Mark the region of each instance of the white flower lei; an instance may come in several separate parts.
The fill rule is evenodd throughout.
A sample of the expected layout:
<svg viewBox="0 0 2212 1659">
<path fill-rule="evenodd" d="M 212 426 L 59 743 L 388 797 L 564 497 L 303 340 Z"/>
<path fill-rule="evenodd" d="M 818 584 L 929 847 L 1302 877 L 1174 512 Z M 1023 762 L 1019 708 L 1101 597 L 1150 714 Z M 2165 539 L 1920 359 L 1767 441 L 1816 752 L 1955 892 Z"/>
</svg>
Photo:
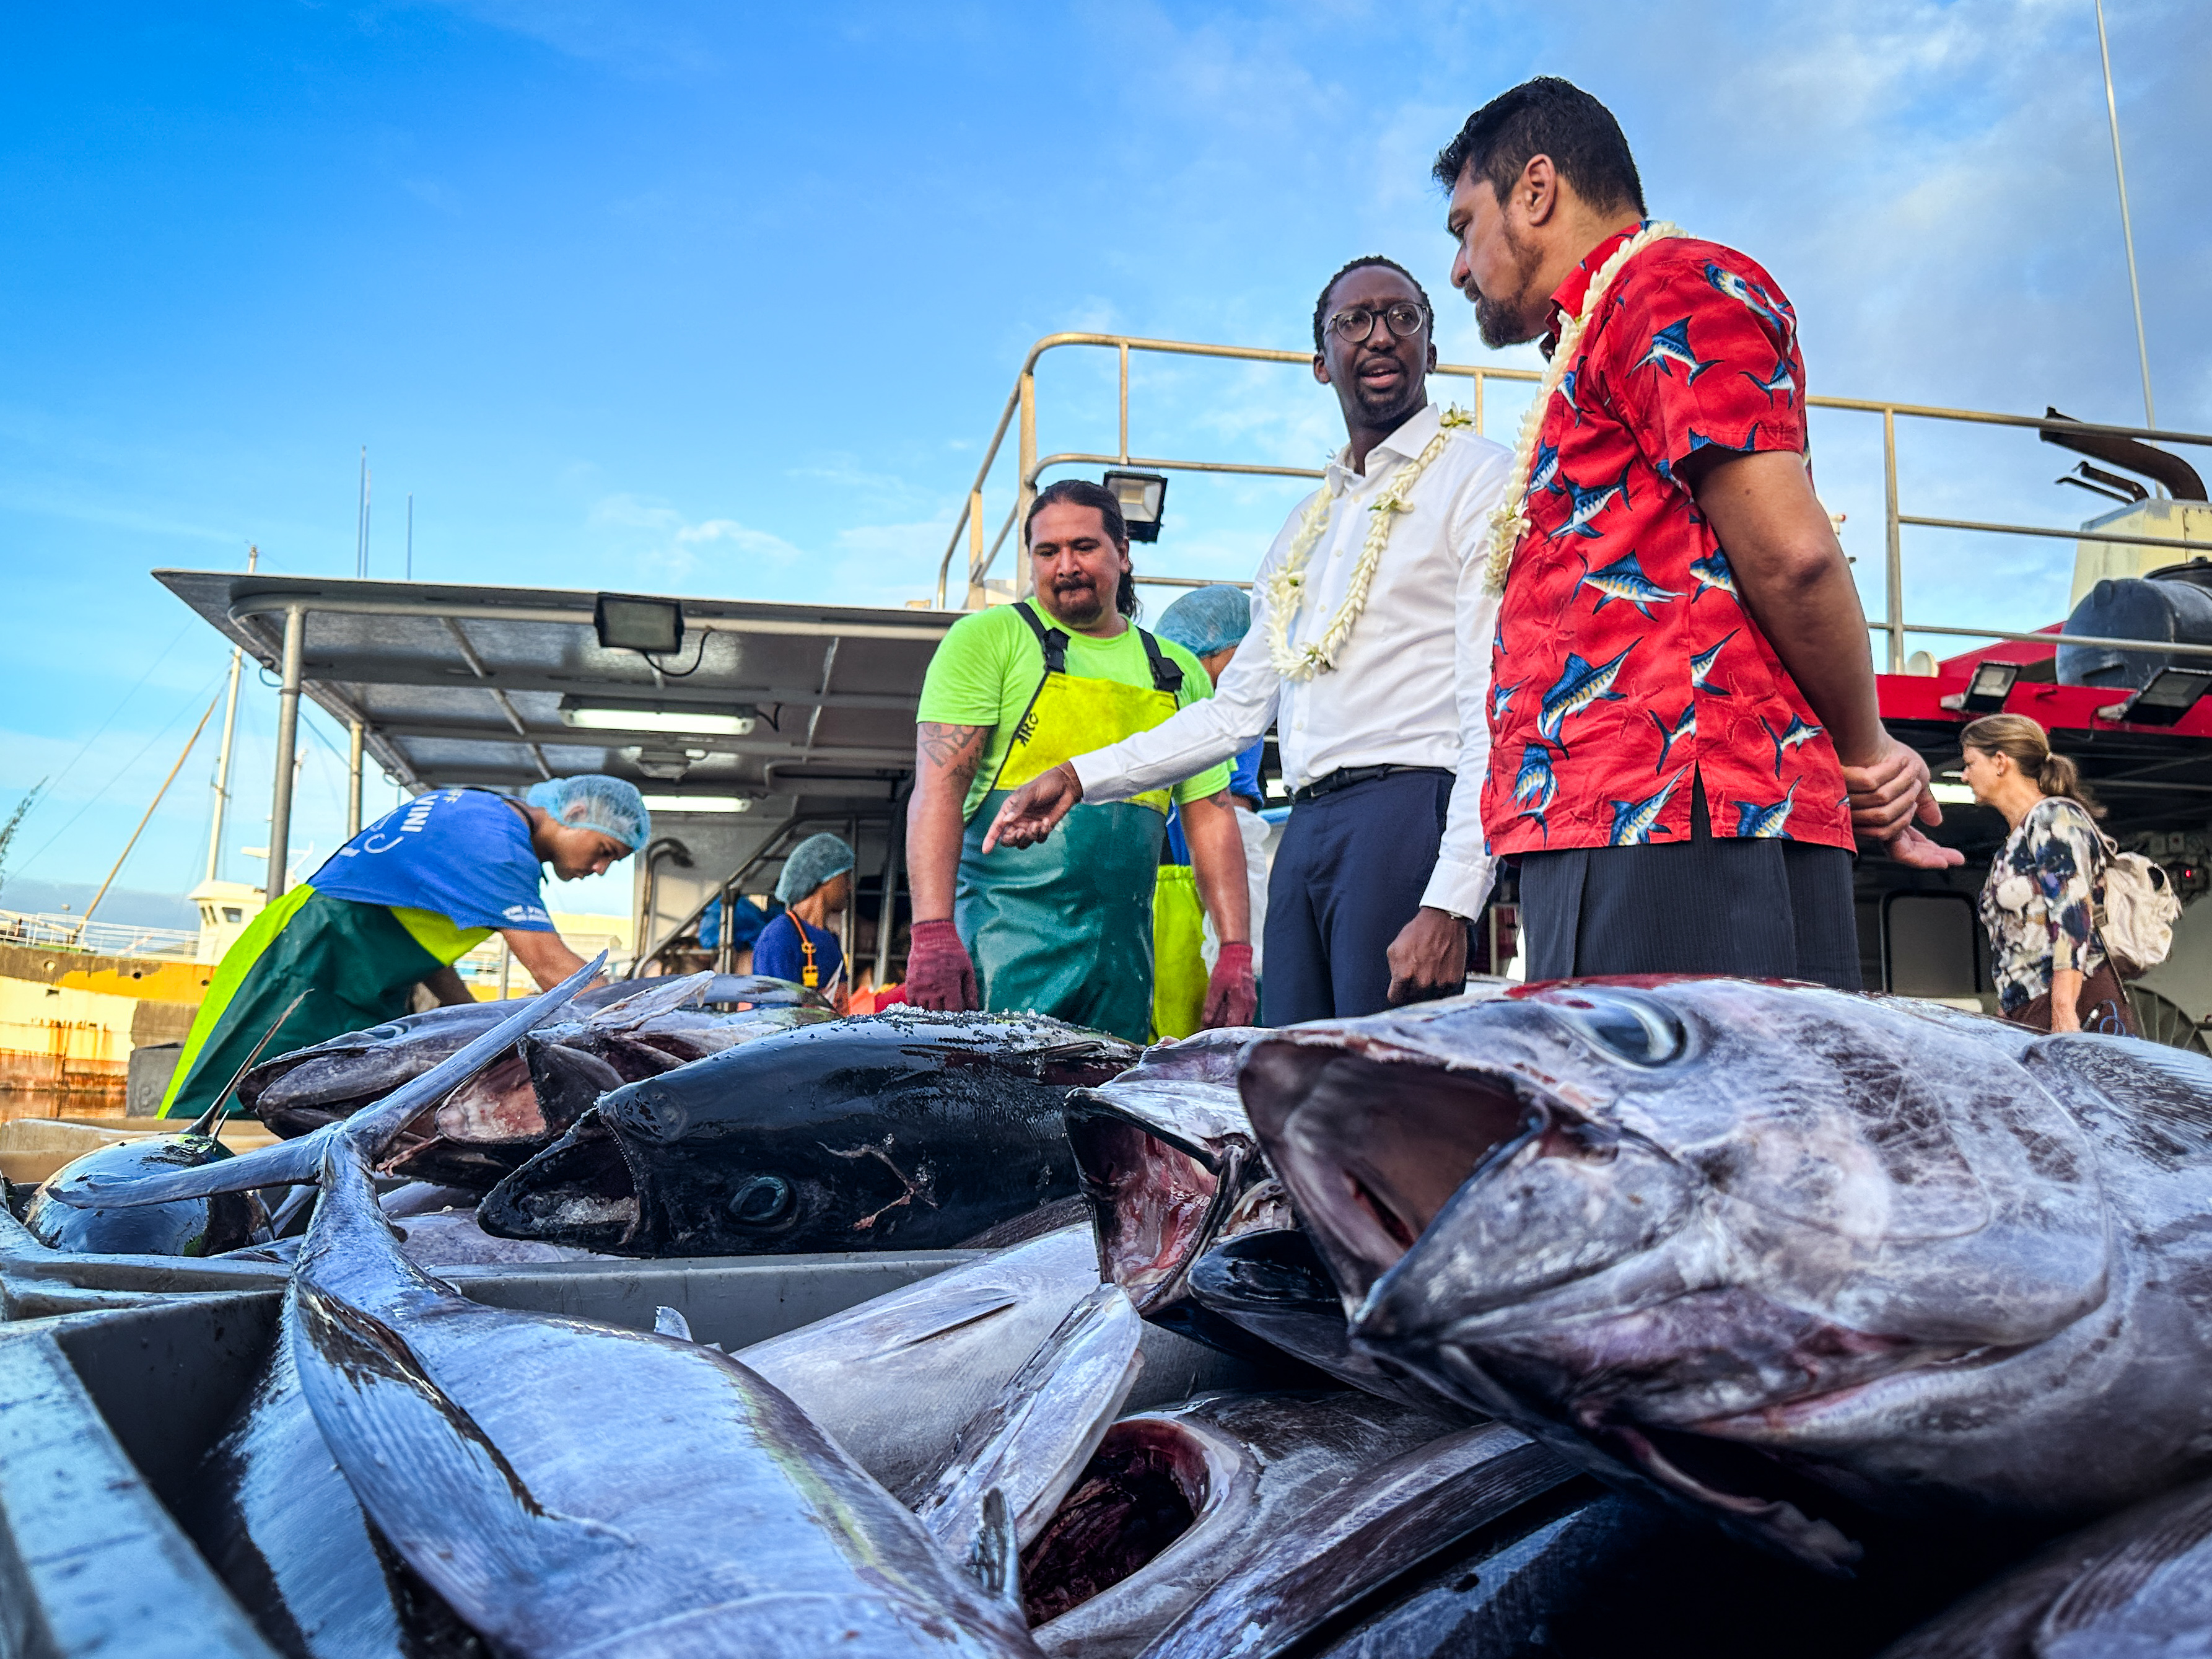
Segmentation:
<svg viewBox="0 0 2212 1659">
<path fill-rule="evenodd" d="M 1303 682 L 1336 667 L 1336 658 L 1365 607 L 1371 585 L 1398 514 L 1411 509 L 1407 495 L 1443 450 L 1453 429 L 1473 425 L 1473 416 L 1454 405 L 1439 416 L 1439 430 L 1417 458 L 1401 465 L 1368 509 L 1373 516 L 1340 608 L 1319 638 L 1300 647 L 1292 647 L 1289 638 L 1303 599 L 1305 573 L 1314 550 L 1326 528 L 1334 499 L 1325 484 L 1305 510 L 1282 563 L 1261 584 L 1270 605 L 1269 645 L 1272 665 L 1285 679 Z"/>
<path fill-rule="evenodd" d="M 1577 315 L 1565 322 L 1535 396 L 1521 425 L 1513 454 L 1507 489 L 1491 514 L 1491 540 L 1486 568 L 1486 586 L 1492 594 L 1502 592 L 1508 565 L 1522 535 L 1530 527 L 1525 515 L 1526 498 L 1540 433 L 1553 396 L 1559 390 L 1565 373 L 1577 359 L 1582 337 L 1605 294 L 1629 260 L 1656 240 L 1681 237 L 1687 234 L 1672 222 L 1652 222 L 1620 246 L 1608 258 L 1591 281 Z"/>
</svg>

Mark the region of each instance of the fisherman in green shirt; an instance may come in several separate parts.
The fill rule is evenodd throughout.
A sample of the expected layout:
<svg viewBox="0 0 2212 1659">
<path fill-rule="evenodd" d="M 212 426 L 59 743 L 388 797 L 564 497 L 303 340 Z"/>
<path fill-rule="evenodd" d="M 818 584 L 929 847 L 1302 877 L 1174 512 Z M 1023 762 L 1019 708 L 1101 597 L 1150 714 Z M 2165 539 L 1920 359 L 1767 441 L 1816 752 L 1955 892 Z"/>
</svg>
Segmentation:
<svg viewBox="0 0 2212 1659">
<path fill-rule="evenodd" d="M 905 1000 L 926 1008 L 1033 1011 L 1143 1042 L 1152 1035 L 1153 891 L 1170 798 L 1178 805 L 1201 899 L 1224 945 L 1204 998 L 1206 1026 L 1249 1024 L 1255 1006 L 1243 848 L 1227 790 L 1230 769 L 1219 763 L 1173 787 L 1115 804 L 1078 806 L 1066 822 L 1076 830 L 1031 848 L 984 849 L 984 836 L 1006 793 L 1075 756 L 1158 725 L 1182 707 L 1212 696 L 1211 678 L 1190 653 L 1137 626 L 1127 532 L 1116 498 L 1095 483 L 1063 479 L 1039 493 L 1024 524 L 1035 597 L 961 617 L 932 658 L 918 712 L 916 783 L 908 810 L 908 852 L 915 917 Z"/>
</svg>

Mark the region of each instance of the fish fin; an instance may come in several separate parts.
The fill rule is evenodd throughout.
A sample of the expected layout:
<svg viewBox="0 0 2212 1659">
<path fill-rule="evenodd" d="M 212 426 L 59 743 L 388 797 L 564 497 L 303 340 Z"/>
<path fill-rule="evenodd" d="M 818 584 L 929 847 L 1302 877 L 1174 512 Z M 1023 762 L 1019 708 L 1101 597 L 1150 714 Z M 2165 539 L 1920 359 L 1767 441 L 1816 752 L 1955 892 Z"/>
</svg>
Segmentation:
<svg viewBox="0 0 2212 1659">
<path fill-rule="evenodd" d="M 646 1019 L 702 1001 L 715 976 L 711 971 L 653 981 L 645 988 L 593 1012 L 585 1023 L 601 1030 L 632 1028 Z"/>
<path fill-rule="evenodd" d="M 215 1136 L 224 1107 L 246 1074 L 258 1061 L 278 1031 L 308 994 L 304 989 L 292 1001 L 261 1038 L 222 1091 L 216 1094 L 206 1111 L 185 1131 L 189 1135 L 205 1137 Z"/>
<path fill-rule="evenodd" d="M 1019 1613 L 1025 1611 L 1020 1583 L 1019 1547 L 1010 1509 L 1002 1489 L 994 1486 L 985 1493 L 973 1545 L 963 1565 L 987 1594 Z"/>
<path fill-rule="evenodd" d="M 1003 1389 L 960 1431 L 947 1465 L 914 1509 L 927 1527 L 957 1558 L 971 1555 L 988 1497 L 999 1494 L 1011 1510 L 1017 1548 L 1034 1540 L 1076 1480 L 1133 1389 L 1143 1362 L 1139 1350 L 1143 1326 L 1128 1296 L 1116 1285 L 1103 1285 L 1077 1304 Z"/>
<path fill-rule="evenodd" d="M 568 979 L 489 1028 L 453 1054 L 404 1084 L 378 1103 L 304 1135 L 198 1167 L 150 1176 L 126 1176 L 86 1174 L 48 1185 L 49 1195 L 73 1207 L 131 1207 L 276 1185 L 306 1185 L 317 1182 L 325 1151 L 340 1136 L 374 1159 L 382 1155 L 409 1121 L 520 1040 L 524 1032 L 556 1014 L 605 963 L 604 951 Z"/>
<path fill-rule="evenodd" d="M 656 1334 L 689 1342 L 696 1341 L 686 1318 L 679 1310 L 667 1306 L 656 1306 L 653 1329 Z"/>
</svg>

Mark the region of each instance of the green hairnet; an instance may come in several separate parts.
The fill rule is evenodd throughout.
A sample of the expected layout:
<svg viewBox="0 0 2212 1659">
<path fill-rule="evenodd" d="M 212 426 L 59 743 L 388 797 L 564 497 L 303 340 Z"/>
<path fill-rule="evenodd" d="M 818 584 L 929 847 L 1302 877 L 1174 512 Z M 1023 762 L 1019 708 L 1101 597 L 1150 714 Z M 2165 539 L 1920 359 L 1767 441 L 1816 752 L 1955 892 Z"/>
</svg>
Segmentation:
<svg viewBox="0 0 2212 1659">
<path fill-rule="evenodd" d="M 550 780 L 532 787 L 525 798 L 529 804 L 544 810 L 562 824 L 596 830 L 624 842 L 633 852 L 643 847 L 650 834 L 650 816 L 638 789 L 626 781 L 605 775 L 580 775 Z"/>
<path fill-rule="evenodd" d="M 1250 605 L 1247 594 L 1238 587 L 1223 583 L 1192 590 L 1167 607 L 1153 631 L 1161 637 L 1177 643 L 1201 659 L 1239 643 L 1249 629 Z"/>
<path fill-rule="evenodd" d="M 840 836 L 821 832 L 799 843 L 787 857 L 775 888 L 775 898 L 787 906 L 803 900 L 836 876 L 855 867 L 854 852 Z"/>
</svg>

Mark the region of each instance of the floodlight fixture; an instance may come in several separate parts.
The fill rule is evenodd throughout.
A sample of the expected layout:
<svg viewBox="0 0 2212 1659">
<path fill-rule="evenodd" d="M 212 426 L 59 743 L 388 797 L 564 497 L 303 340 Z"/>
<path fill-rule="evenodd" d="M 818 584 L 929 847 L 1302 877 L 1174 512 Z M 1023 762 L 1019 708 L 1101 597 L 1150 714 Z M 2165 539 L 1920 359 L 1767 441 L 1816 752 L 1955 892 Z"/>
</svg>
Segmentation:
<svg viewBox="0 0 2212 1659">
<path fill-rule="evenodd" d="M 648 811 L 657 817 L 664 814 L 702 813 L 721 814 L 743 813 L 751 810 L 754 802 L 750 797 L 722 795 L 647 794 L 641 797 Z"/>
<path fill-rule="evenodd" d="M 1169 480 L 1162 474 L 1109 469 L 1103 476 L 1102 485 L 1115 496 L 1121 507 L 1127 535 L 1133 542 L 1156 543 L 1164 517 L 1164 494 Z"/>
<path fill-rule="evenodd" d="M 603 696 L 581 697 L 571 695 L 562 698 L 558 713 L 563 724 L 574 729 L 626 732 L 645 732 L 684 735 L 741 737 L 751 733 L 757 723 L 757 709 L 746 704 L 700 705 Z"/>
<path fill-rule="evenodd" d="M 1963 708 L 1975 714 L 1990 714 L 2002 710 L 2021 672 L 2021 664 L 1985 660 L 1976 665 L 1963 697 Z"/>
<path fill-rule="evenodd" d="M 601 592 L 596 599 L 593 624 L 602 648 L 633 650 L 642 653 L 672 654 L 680 650 L 685 632 L 681 603 L 673 599 Z"/>
<path fill-rule="evenodd" d="M 2145 687 L 2125 702 L 2098 711 L 2100 717 L 2136 724 L 2170 726 L 2180 721 L 2212 688 L 2212 671 L 2168 666 L 2159 670 Z"/>
</svg>

